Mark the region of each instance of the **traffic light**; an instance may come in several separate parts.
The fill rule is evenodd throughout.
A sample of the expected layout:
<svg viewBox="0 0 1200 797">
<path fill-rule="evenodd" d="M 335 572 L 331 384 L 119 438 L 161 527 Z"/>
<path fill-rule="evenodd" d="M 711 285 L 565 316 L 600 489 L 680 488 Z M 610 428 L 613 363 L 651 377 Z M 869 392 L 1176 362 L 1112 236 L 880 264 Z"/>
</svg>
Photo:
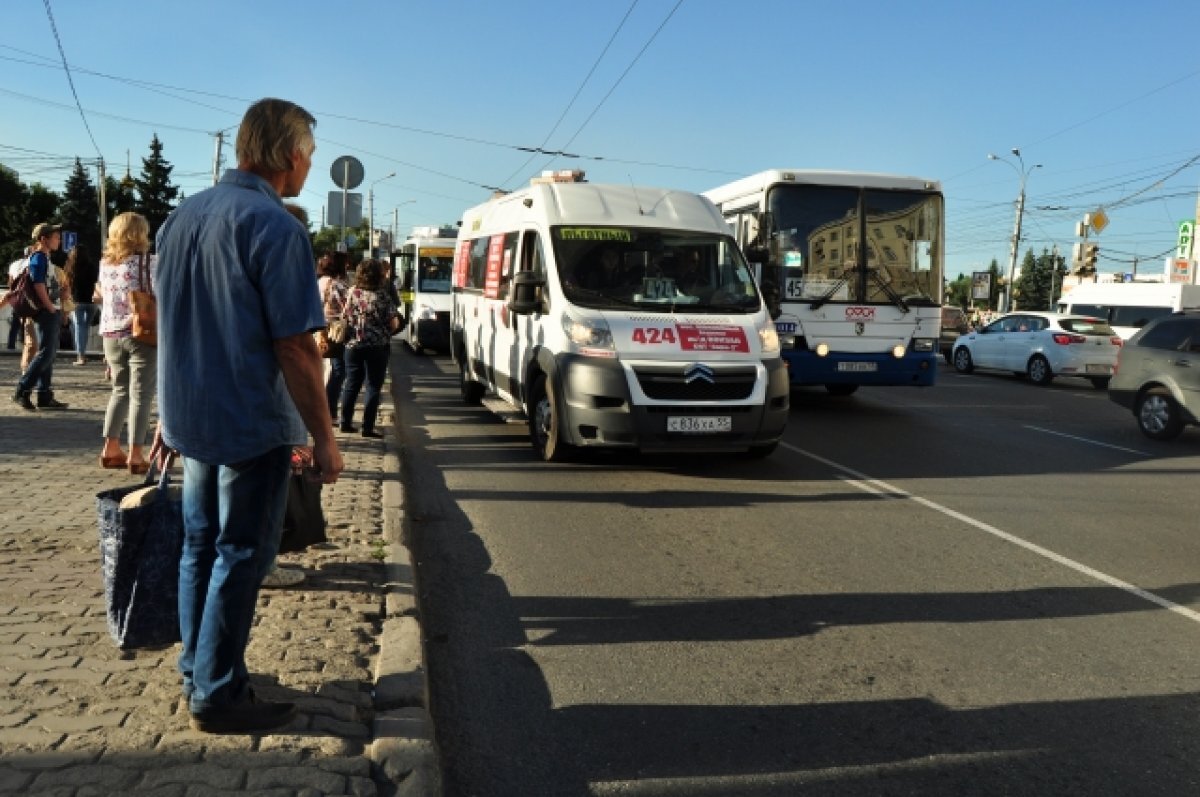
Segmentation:
<svg viewBox="0 0 1200 797">
<path fill-rule="evenodd" d="M 1085 249 L 1084 265 L 1087 270 L 1095 273 L 1099 249 L 1098 245 L 1094 244 L 1088 244 Z"/>
</svg>

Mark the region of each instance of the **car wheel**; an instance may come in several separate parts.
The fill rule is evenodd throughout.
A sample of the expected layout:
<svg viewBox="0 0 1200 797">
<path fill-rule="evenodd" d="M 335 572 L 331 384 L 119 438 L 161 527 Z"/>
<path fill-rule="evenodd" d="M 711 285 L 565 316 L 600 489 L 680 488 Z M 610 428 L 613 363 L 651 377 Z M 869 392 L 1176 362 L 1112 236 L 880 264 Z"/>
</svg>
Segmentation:
<svg viewBox="0 0 1200 797">
<path fill-rule="evenodd" d="M 1089 380 L 1095 389 L 1100 390 L 1106 390 L 1109 384 L 1111 377 L 1090 377 Z"/>
<path fill-rule="evenodd" d="M 848 396 L 856 392 L 859 386 L 851 384 L 826 384 L 825 387 L 829 394 L 835 396 Z"/>
<path fill-rule="evenodd" d="M 567 459 L 572 447 L 562 440 L 562 419 L 558 397 L 544 374 L 539 374 L 533 384 L 530 396 L 529 428 L 531 442 L 535 450 L 545 462 L 561 462 Z"/>
<path fill-rule="evenodd" d="M 954 351 L 953 356 L 953 364 L 957 372 L 967 374 L 972 373 L 974 368 L 972 358 L 969 350 L 963 346 Z"/>
<path fill-rule="evenodd" d="M 1178 436 L 1184 425 L 1178 405 L 1166 388 L 1159 387 L 1148 390 L 1138 398 L 1135 408 L 1135 414 L 1139 428 L 1145 436 L 1157 440 L 1169 440 Z"/>
<path fill-rule="evenodd" d="M 463 402 L 470 406 L 476 406 L 480 404 L 485 392 L 484 385 L 472 378 L 468 359 L 465 352 L 461 352 L 459 358 L 460 391 Z"/>
<path fill-rule="evenodd" d="M 1029 359 L 1027 367 L 1027 373 L 1030 380 L 1035 384 L 1040 386 L 1044 386 L 1048 385 L 1053 381 L 1054 375 L 1046 358 L 1041 355 L 1035 355 Z"/>
</svg>

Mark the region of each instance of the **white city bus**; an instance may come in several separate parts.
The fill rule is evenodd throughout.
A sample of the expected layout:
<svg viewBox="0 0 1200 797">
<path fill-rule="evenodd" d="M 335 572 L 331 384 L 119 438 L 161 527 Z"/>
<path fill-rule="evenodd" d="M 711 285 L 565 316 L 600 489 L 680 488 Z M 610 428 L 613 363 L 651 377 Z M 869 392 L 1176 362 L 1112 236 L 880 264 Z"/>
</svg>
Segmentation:
<svg viewBox="0 0 1200 797">
<path fill-rule="evenodd" d="M 576 448 L 635 448 L 642 451 L 770 454 L 783 433 L 789 412 L 789 390 L 775 330 L 745 260 L 712 203 L 693 193 L 661 189 L 584 183 L 580 172 L 561 172 L 537 180 L 536 184 L 470 209 L 463 216 L 455 262 L 451 347 L 459 367 L 463 399 L 474 404 L 490 392 L 528 417 L 532 445 L 544 460 L 558 460 Z"/>
<path fill-rule="evenodd" d="M 449 321 L 452 304 L 451 285 L 457 229 L 453 227 L 417 227 L 392 256 L 402 305 L 401 314 L 405 322 L 400 337 L 417 353 L 428 349 L 449 352 Z"/>
<path fill-rule="evenodd" d="M 834 395 L 848 395 L 862 385 L 933 385 L 935 380 L 943 284 L 944 215 L 940 183 L 917 178 L 866 173 L 777 169 L 765 171 L 707 191 L 704 195 L 717 205 L 749 259 L 759 270 L 760 284 L 779 331 L 791 386 L 822 385 Z"/>
</svg>

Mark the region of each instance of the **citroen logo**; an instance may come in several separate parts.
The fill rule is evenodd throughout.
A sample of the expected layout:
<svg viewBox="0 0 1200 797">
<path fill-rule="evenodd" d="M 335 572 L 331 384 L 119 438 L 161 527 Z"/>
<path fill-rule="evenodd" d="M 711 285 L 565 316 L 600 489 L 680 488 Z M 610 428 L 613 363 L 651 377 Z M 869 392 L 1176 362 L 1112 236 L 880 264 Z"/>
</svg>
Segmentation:
<svg viewBox="0 0 1200 797">
<path fill-rule="evenodd" d="M 706 365 L 699 363 L 694 363 L 686 368 L 684 373 L 685 383 L 690 384 L 698 380 L 703 380 L 715 385 L 715 374 L 712 368 Z"/>
</svg>

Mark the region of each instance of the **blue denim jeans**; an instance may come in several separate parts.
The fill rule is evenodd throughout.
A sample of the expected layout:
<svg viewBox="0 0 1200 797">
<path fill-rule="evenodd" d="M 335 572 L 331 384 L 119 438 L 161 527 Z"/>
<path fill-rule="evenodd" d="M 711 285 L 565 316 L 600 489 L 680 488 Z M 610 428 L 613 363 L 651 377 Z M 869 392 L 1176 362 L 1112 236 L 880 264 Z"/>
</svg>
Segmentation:
<svg viewBox="0 0 1200 797">
<path fill-rule="evenodd" d="M 328 379 L 326 383 L 326 392 L 331 418 L 337 421 L 338 413 L 339 399 L 346 376 L 346 365 L 344 357 L 330 358 L 330 370 Z"/>
<path fill-rule="evenodd" d="M 342 393 L 341 426 L 351 426 L 356 401 L 365 379 L 366 387 L 362 425 L 363 430 L 373 430 L 381 399 L 381 389 L 385 381 L 390 353 L 390 346 L 363 346 L 345 349 L 346 379 Z"/>
<path fill-rule="evenodd" d="M 87 303 L 77 303 L 72 313 L 73 328 L 77 357 L 84 358 L 86 354 L 89 339 L 90 326 L 98 305 Z"/>
<path fill-rule="evenodd" d="M 18 390 L 23 393 L 28 393 L 36 387 L 37 393 L 44 396 L 49 395 L 52 391 L 53 368 L 59 346 L 59 338 L 61 330 L 61 311 L 50 312 L 42 311 L 36 318 L 36 323 L 39 347 L 37 353 L 30 362 L 28 367 L 18 382 Z"/>
<path fill-rule="evenodd" d="M 245 698 L 249 677 L 245 657 L 259 588 L 279 546 L 290 471 L 291 446 L 281 446 L 244 462 L 227 465 L 211 465 L 184 457 L 183 499 L 184 543 L 180 566 L 179 607 L 182 648 L 178 664 L 192 713 L 233 704 Z"/>
</svg>

